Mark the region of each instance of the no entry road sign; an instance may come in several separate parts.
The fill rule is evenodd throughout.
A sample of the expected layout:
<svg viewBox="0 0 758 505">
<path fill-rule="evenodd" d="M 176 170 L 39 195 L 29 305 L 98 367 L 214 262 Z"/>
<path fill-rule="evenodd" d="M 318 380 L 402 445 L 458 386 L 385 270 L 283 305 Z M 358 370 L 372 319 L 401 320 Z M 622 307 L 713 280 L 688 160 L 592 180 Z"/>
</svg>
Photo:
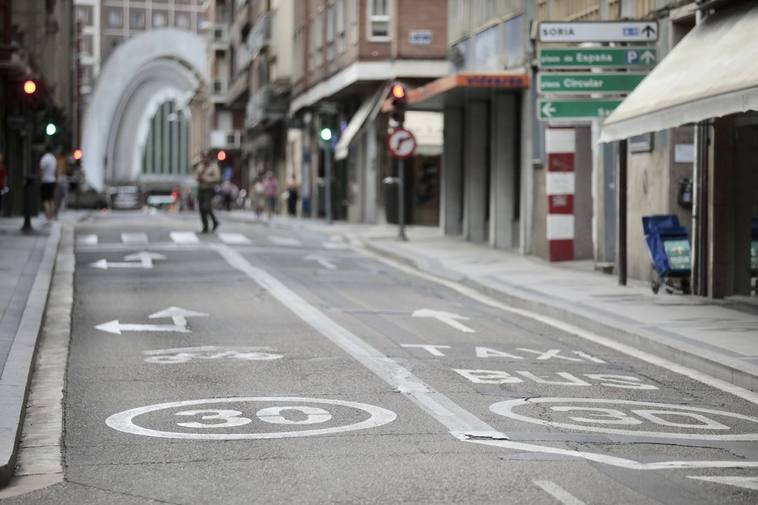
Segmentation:
<svg viewBox="0 0 758 505">
<path fill-rule="evenodd" d="M 404 159 L 414 155 L 417 146 L 415 137 L 412 132 L 403 128 L 395 128 L 388 137 L 387 142 L 389 153 L 394 157 L 400 159 Z"/>
</svg>

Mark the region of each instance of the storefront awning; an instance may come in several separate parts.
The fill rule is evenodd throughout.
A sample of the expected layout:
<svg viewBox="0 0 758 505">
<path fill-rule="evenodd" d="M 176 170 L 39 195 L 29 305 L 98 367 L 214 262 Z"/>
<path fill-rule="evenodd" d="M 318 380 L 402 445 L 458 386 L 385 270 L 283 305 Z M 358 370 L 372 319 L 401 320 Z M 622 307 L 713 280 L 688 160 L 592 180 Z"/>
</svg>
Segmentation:
<svg viewBox="0 0 758 505">
<path fill-rule="evenodd" d="M 456 105 L 463 97 L 474 98 L 480 94 L 484 96 L 493 90 L 519 90 L 529 87 L 529 75 L 523 70 L 489 73 L 465 73 L 452 74 L 435 80 L 421 87 L 409 90 L 407 94 L 408 109 L 440 111 L 447 105 Z M 388 98 L 384 103 L 382 111 L 387 112 L 392 111 L 392 101 Z"/>
<path fill-rule="evenodd" d="M 371 122 L 376 116 L 380 109 L 382 97 L 386 96 L 388 91 L 385 85 L 379 91 L 364 101 L 354 115 L 353 115 L 344 131 L 343 131 L 335 148 L 335 160 L 341 160 L 347 158 L 349 146 L 368 119 Z"/>
<path fill-rule="evenodd" d="M 758 3 L 751 1 L 729 7 L 709 16 L 692 30 L 636 88 L 603 123 L 600 142 L 610 142 L 649 132 L 657 131 L 735 113 L 758 109 L 758 44 L 754 41 L 758 30 Z"/>
<path fill-rule="evenodd" d="M 443 114 L 438 112 L 418 111 L 407 111 L 405 119 L 404 127 L 412 132 L 416 139 L 417 144 L 416 155 L 425 156 L 434 156 L 441 155 L 443 150 Z"/>
</svg>

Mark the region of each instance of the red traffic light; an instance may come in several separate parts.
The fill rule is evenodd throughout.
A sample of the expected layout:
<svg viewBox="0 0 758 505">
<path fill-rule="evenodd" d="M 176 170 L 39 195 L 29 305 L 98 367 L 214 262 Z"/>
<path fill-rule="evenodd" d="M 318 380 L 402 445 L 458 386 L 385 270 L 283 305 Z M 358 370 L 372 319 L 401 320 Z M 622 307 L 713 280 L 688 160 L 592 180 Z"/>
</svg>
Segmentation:
<svg viewBox="0 0 758 505">
<path fill-rule="evenodd" d="M 23 90 L 25 94 L 29 95 L 33 95 L 37 90 L 37 85 L 35 81 L 31 80 L 26 80 L 23 85 Z"/>
<path fill-rule="evenodd" d="M 223 161 L 225 160 L 227 156 L 225 151 L 222 150 L 217 153 L 217 160 L 219 161 Z"/>
<path fill-rule="evenodd" d="M 82 150 L 77 148 L 73 152 L 73 158 L 78 161 L 82 159 Z"/>
<path fill-rule="evenodd" d="M 405 86 L 399 83 L 394 83 L 391 89 L 391 94 L 394 99 L 398 100 L 402 100 L 406 99 L 406 91 Z"/>
</svg>

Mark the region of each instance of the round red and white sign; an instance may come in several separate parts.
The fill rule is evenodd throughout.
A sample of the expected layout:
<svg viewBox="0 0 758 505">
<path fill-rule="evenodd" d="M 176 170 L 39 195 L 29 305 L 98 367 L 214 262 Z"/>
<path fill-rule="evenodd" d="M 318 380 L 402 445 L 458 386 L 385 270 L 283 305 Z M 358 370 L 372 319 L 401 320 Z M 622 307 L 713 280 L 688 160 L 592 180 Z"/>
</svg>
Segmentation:
<svg viewBox="0 0 758 505">
<path fill-rule="evenodd" d="M 417 146 L 415 137 L 412 132 L 403 128 L 395 128 L 388 137 L 387 142 L 388 150 L 393 157 L 401 159 L 407 158 L 414 155 Z"/>
</svg>

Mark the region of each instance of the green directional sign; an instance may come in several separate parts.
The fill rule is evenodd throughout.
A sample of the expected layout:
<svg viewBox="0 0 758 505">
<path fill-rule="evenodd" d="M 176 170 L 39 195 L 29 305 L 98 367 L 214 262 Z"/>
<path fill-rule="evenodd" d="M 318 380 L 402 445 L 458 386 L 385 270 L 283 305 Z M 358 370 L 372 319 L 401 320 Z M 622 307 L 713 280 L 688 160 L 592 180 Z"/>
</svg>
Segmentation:
<svg viewBox="0 0 758 505">
<path fill-rule="evenodd" d="M 602 68 L 634 68 L 654 66 L 657 62 L 657 49 L 645 47 L 625 47 L 623 48 L 541 48 L 539 52 L 540 68 L 545 69 L 572 69 L 597 67 Z"/>
<path fill-rule="evenodd" d="M 538 116 L 541 121 L 572 121 L 591 120 L 608 116 L 621 102 L 621 99 L 610 99 L 606 100 L 600 99 L 538 99 Z"/>
<path fill-rule="evenodd" d="M 646 73 L 586 73 L 541 73 L 538 77 L 538 89 L 541 94 L 592 94 L 596 93 L 617 94 L 631 92 L 644 78 Z"/>
</svg>

